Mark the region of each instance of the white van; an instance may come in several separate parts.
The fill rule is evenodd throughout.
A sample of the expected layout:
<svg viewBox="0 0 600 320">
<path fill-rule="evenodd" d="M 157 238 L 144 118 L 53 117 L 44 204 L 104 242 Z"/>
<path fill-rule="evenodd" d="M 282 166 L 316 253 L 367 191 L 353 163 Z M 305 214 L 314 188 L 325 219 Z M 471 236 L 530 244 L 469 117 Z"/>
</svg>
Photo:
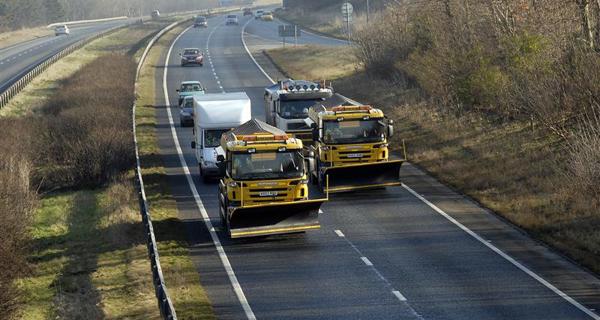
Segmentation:
<svg viewBox="0 0 600 320">
<path fill-rule="evenodd" d="M 211 178 L 219 176 L 219 170 L 217 166 L 217 155 L 224 155 L 224 151 L 221 147 L 221 135 L 226 132 L 241 125 L 251 120 L 251 101 L 245 92 L 233 92 L 235 93 L 207 94 L 194 97 L 194 139 L 192 142 L 192 147 L 195 151 L 200 171 L 204 181 L 208 181 Z"/>
</svg>

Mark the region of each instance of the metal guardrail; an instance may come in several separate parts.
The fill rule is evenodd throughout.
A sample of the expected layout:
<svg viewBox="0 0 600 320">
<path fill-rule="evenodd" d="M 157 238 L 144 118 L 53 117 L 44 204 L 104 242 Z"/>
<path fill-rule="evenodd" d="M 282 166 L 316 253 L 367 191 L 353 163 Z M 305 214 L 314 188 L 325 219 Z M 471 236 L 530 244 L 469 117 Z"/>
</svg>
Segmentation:
<svg viewBox="0 0 600 320">
<path fill-rule="evenodd" d="M 135 117 L 137 104 L 134 102 L 132 109 L 132 124 L 135 147 L 137 184 L 139 196 L 140 210 L 147 238 L 147 245 L 156 297 L 158 301 L 158 304 L 162 317 L 167 320 L 177 320 L 176 312 L 166 286 L 162 270 L 155 236 L 150 212 L 144 186 L 140 160 Z M 149 42 L 139 60 L 136 72 L 135 83 L 136 87 L 135 94 L 137 97 L 137 87 L 142 68 L 150 50 L 158 40 L 162 36 L 179 25 L 191 21 L 187 18 L 186 20 L 175 22 L 158 32 Z"/>
<path fill-rule="evenodd" d="M 81 20 L 73 21 L 59 22 L 50 24 L 45 28 L 52 28 L 56 26 L 63 25 L 67 25 L 67 26 L 80 24 L 84 24 L 102 22 L 107 22 L 119 20 L 124 20 L 129 18 L 126 16 L 121 16 L 119 17 L 115 17 L 98 19 L 88 20 Z"/>
<path fill-rule="evenodd" d="M 0 95 L 0 109 L 7 105 L 11 99 L 21 91 L 36 77 L 46 70 L 50 66 L 59 60 L 88 44 L 93 41 L 106 36 L 118 30 L 129 26 L 130 24 L 116 27 L 98 33 L 92 36 L 77 42 L 62 50 L 39 64 L 20 78 L 3 92 Z"/>
</svg>

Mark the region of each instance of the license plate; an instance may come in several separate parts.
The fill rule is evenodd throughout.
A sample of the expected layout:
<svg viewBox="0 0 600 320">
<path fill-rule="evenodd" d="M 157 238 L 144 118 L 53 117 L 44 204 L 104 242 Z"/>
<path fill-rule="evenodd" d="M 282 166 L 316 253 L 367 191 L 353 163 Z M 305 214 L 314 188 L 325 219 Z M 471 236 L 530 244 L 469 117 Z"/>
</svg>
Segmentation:
<svg viewBox="0 0 600 320">
<path fill-rule="evenodd" d="M 264 197 L 268 197 L 277 196 L 278 194 L 278 192 L 272 191 L 265 191 L 263 192 L 259 192 L 259 196 Z"/>
<path fill-rule="evenodd" d="M 364 155 L 359 153 L 356 153 L 352 154 L 348 154 L 347 157 L 350 158 L 362 158 L 363 156 Z"/>
</svg>

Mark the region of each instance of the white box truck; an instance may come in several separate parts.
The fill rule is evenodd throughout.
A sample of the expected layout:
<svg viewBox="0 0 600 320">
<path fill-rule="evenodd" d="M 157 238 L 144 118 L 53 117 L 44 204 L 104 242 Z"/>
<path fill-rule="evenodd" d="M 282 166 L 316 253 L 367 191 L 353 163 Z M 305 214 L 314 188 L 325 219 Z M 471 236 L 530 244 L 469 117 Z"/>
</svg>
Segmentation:
<svg viewBox="0 0 600 320">
<path fill-rule="evenodd" d="M 212 178 L 218 177 L 220 172 L 217 163 L 217 155 L 224 155 L 224 152 L 220 146 L 222 134 L 251 120 L 251 101 L 245 92 L 233 92 L 235 93 L 207 94 L 194 97 L 194 139 L 192 142 L 192 147 L 195 151 L 196 157 L 199 165 L 200 173 L 205 182 Z"/>
</svg>

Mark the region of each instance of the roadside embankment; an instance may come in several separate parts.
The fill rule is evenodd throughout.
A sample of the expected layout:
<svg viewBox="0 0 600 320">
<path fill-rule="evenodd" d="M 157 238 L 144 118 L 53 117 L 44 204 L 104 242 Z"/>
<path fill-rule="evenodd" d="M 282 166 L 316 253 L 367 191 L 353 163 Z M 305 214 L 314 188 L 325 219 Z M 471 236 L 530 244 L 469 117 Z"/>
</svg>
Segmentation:
<svg viewBox="0 0 600 320">
<path fill-rule="evenodd" d="M 119 318 L 158 319 L 160 315 L 156 303 L 145 242 L 145 235 L 139 214 L 137 196 L 133 183 L 134 152 L 131 131 L 131 106 L 134 100 L 135 57 L 150 36 L 163 26 L 157 23 L 133 26 L 91 43 L 54 65 L 16 97 L 0 118 L 0 126 L 3 130 L 0 140 L 0 176 L 3 181 L 0 191 L 0 216 L 4 222 L 0 228 L 0 235 L 5 245 L 0 246 L 0 264 L 11 268 L 3 268 L 0 307 L 3 317 L 25 319 L 74 318 L 86 319 Z"/>
</svg>

